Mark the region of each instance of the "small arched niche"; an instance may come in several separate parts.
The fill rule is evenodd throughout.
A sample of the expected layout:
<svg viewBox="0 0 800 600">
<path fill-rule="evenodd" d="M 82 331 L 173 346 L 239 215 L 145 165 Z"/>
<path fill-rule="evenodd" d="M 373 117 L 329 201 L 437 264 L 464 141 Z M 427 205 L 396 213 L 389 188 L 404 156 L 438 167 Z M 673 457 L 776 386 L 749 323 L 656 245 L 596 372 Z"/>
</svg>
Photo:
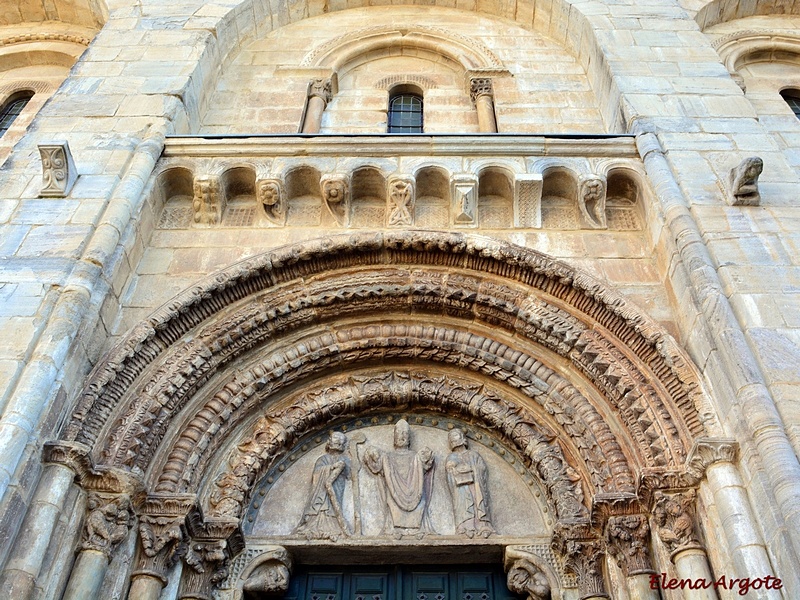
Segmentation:
<svg viewBox="0 0 800 600">
<path fill-rule="evenodd" d="M 612 170 L 607 178 L 606 214 L 608 229 L 622 231 L 634 231 L 642 229 L 642 219 L 639 187 L 637 183 L 630 175 L 623 170 Z"/>
<path fill-rule="evenodd" d="M 320 173 L 317 169 L 307 166 L 301 166 L 288 172 L 285 179 L 288 204 L 287 224 L 298 226 L 319 226 L 321 217 L 322 201 L 320 186 Z"/>
<path fill-rule="evenodd" d="M 351 219 L 350 223 L 352 227 L 383 227 L 385 223 L 387 198 L 386 193 L 386 180 L 378 169 L 371 167 L 362 167 L 353 172 L 351 179 Z"/>
<path fill-rule="evenodd" d="M 416 175 L 416 188 L 417 192 L 414 223 L 420 227 L 447 227 L 449 223 L 449 210 L 450 202 L 449 175 L 445 170 L 437 167 L 424 167 Z"/>
<path fill-rule="evenodd" d="M 246 227 L 252 225 L 256 216 L 255 189 L 256 173 L 251 167 L 235 167 L 224 172 L 221 178 L 221 188 L 226 208 L 223 220 L 223 225 L 229 227 Z"/>
<path fill-rule="evenodd" d="M 493 167 L 482 170 L 479 176 L 479 198 L 478 202 L 479 222 L 482 228 L 508 228 L 513 226 L 513 202 L 514 192 L 512 175 L 504 169 Z"/>
<path fill-rule="evenodd" d="M 187 228 L 191 225 L 193 212 L 192 207 L 194 176 L 190 169 L 183 167 L 174 167 L 166 170 L 159 175 L 156 181 L 157 197 L 161 201 L 162 209 L 158 223 L 158 227 L 164 229 L 178 229 Z"/>
<path fill-rule="evenodd" d="M 564 168 L 556 167 L 545 171 L 543 178 L 543 186 L 541 207 L 542 213 L 542 227 L 546 229 L 553 229 L 574 230 L 580 228 L 579 212 L 577 205 L 577 177 L 569 170 Z"/>
</svg>

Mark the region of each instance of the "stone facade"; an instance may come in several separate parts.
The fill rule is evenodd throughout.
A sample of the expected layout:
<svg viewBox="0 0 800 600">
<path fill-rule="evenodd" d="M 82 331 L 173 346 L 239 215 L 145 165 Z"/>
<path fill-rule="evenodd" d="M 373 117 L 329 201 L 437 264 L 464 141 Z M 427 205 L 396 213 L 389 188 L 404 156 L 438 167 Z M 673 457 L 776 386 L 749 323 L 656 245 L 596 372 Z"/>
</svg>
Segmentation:
<svg viewBox="0 0 800 600">
<path fill-rule="evenodd" d="M 344 552 L 366 565 L 471 561 L 501 566 L 515 595 L 535 600 L 734 598 L 745 584 L 686 590 L 688 582 L 750 579 L 750 598 L 794 598 L 800 594 L 800 258 L 800 121 L 784 98 L 800 88 L 800 7 L 790 3 L 689 0 L 536 0 L 390 4 L 329 2 L 57 0 L 45 3 L 14 1 L 0 9 L 0 107 L 24 92 L 34 95 L 0 140 L 0 458 L 0 579 L 10 598 L 279 598 L 303 564 L 337 564 Z M 402 93 L 423 99 L 423 133 L 386 135 L 390 98 Z"/>
</svg>

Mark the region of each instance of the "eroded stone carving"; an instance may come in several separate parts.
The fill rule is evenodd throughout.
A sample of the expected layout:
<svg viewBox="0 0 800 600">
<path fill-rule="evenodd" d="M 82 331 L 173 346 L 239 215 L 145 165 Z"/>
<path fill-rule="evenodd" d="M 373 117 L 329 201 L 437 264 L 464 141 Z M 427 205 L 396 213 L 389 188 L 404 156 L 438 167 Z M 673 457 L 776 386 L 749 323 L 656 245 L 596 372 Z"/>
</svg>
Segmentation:
<svg viewBox="0 0 800 600">
<path fill-rule="evenodd" d="M 610 554 L 614 558 L 626 577 L 644 573 L 649 573 L 653 572 L 648 550 L 649 542 L 649 526 L 647 518 L 642 514 L 613 516 L 608 519 L 606 528 L 607 544 Z"/>
<path fill-rule="evenodd" d="M 81 549 L 102 552 L 110 562 L 112 552 L 125 538 L 134 521 L 134 517 L 130 497 L 126 494 L 115 496 L 111 496 L 95 493 L 90 493 L 88 498 L 86 523 L 84 528 Z"/>
<path fill-rule="evenodd" d="M 653 519 L 660 539 L 667 547 L 671 554 L 671 558 L 682 551 L 688 549 L 703 548 L 695 532 L 694 519 L 694 505 L 697 492 L 693 489 L 681 492 L 667 492 L 657 491 L 654 496 Z"/>
<path fill-rule="evenodd" d="M 525 559 L 516 559 L 508 570 L 507 577 L 507 585 L 508 589 L 516 594 L 527 597 L 528 600 L 548 600 L 551 596 L 550 585 L 544 573 L 536 565 Z"/>
<path fill-rule="evenodd" d="M 411 450 L 411 431 L 408 422 L 402 419 L 395 424 L 394 439 L 394 450 L 390 452 L 383 452 L 369 445 L 365 450 L 363 461 L 365 465 L 379 480 L 379 488 L 385 511 L 384 533 L 390 534 L 398 538 L 411 535 L 420 539 L 427 533 L 434 533 L 428 516 L 428 506 L 431 496 L 433 479 L 434 457 L 430 448 L 424 447 L 418 451 Z"/>
<path fill-rule="evenodd" d="M 411 226 L 413 223 L 413 216 L 415 195 L 414 182 L 412 178 L 391 178 L 388 183 L 389 215 L 388 222 L 389 226 L 399 227 L 400 226 Z"/>
<path fill-rule="evenodd" d="M 43 186 L 39 193 L 40 197 L 66 197 L 70 192 L 77 178 L 77 172 L 68 143 L 64 141 L 38 145 L 42 164 L 42 176 Z"/>
<path fill-rule="evenodd" d="M 466 438 L 462 429 L 454 429 L 448 433 L 449 444 L 452 451 L 446 459 L 445 466 L 447 480 L 452 500 L 456 534 L 472 538 L 476 536 L 487 538 L 495 532 L 491 521 L 487 466 L 482 457 L 476 452 L 468 448 Z"/>
<path fill-rule="evenodd" d="M 580 209 L 585 221 L 590 228 L 597 229 L 606 229 L 607 225 L 605 205 L 606 205 L 606 184 L 605 179 L 593 175 L 581 177 L 579 184 L 578 202 Z"/>
<path fill-rule="evenodd" d="M 262 179 L 257 182 L 256 186 L 257 198 L 263 207 L 266 215 L 270 221 L 278 225 L 285 225 L 287 211 L 285 194 L 283 192 L 281 181 L 277 179 Z"/>
<path fill-rule="evenodd" d="M 181 552 L 185 550 L 183 543 L 186 538 L 185 518 L 195 504 L 195 497 L 191 495 L 151 495 L 146 498 L 139 512 L 139 533 L 142 552 L 140 554 L 134 576 L 140 574 L 156 577 L 166 584 L 168 571 L 178 559 Z"/>
<path fill-rule="evenodd" d="M 729 176 L 729 200 L 732 205 L 739 206 L 758 206 L 760 203 L 760 194 L 758 188 L 758 179 L 763 170 L 763 162 L 761 158 L 757 157 L 747 157 L 738 165 L 731 169 Z"/>
<path fill-rule="evenodd" d="M 348 537 L 351 532 L 342 510 L 345 480 L 352 475 L 350 458 L 346 453 L 348 443 L 345 434 L 333 431 L 325 447 L 326 453 L 317 460 L 314 466 L 308 500 L 299 524 L 294 531 L 308 539 L 328 539 L 334 541 L 343 536 Z"/>
<path fill-rule="evenodd" d="M 580 485 L 580 475 L 563 460 L 563 455 L 557 453 L 552 445 L 540 444 L 534 454 L 534 459 L 537 465 L 537 470 L 548 488 L 551 497 L 558 508 L 558 514 L 560 519 L 584 518 L 588 516 L 588 511 L 583 503 L 583 491 Z"/>
<path fill-rule="evenodd" d="M 243 549 L 243 541 L 238 526 L 238 520 L 226 519 L 214 519 L 204 520 L 200 511 L 195 511 L 188 516 L 187 523 L 190 540 L 183 555 L 184 567 L 181 578 L 178 598 L 211 598 L 213 589 L 226 579 L 229 560 Z"/>
<path fill-rule="evenodd" d="M 344 226 L 348 225 L 349 205 L 349 193 L 347 180 L 345 176 L 341 175 L 326 175 L 321 178 L 320 184 L 323 198 L 326 205 L 338 224 Z"/>
<path fill-rule="evenodd" d="M 291 559 L 286 549 L 279 546 L 274 546 L 269 548 L 258 558 L 259 563 L 250 573 L 243 585 L 243 591 L 251 593 L 258 593 L 271 595 L 284 593 L 288 590 L 291 568 Z"/>
<path fill-rule="evenodd" d="M 309 81 L 307 92 L 308 98 L 318 97 L 322 99 L 325 104 L 328 104 L 332 98 L 332 83 L 330 78 L 316 78 Z"/>
<path fill-rule="evenodd" d="M 194 195 L 192 203 L 194 223 L 198 225 L 215 225 L 220 224 L 224 210 L 224 201 L 219 189 L 219 181 L 216 177 L 207 179 L 195 179 L 194 184 Z"/>
</svg>

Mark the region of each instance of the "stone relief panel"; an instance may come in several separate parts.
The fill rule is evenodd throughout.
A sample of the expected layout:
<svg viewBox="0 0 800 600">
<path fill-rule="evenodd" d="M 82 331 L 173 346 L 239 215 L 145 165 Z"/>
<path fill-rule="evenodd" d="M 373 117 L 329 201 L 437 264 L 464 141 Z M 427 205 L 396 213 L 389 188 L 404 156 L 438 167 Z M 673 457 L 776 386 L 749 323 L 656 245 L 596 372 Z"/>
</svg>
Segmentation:
<svg viewBox="0 0 800 600">
<path fill-rule="evenodd" d="M 245 518 L 244 531 L 252 537 L 339 541 L 346 538 L 375 537 L 418 540 L 428 537 L 486 538 L 500 536 L 546 535 L 553 525 L 545 505 L 544 494 L 532 476 L 511 453 L 485 434 L 435 417 L 413 417 L 410 422 L 390 416 L 372 418 L 377 424 L 348 432 L 334 431 L 307 441 L 273 468 L 259 484 Z"/>
</svg>

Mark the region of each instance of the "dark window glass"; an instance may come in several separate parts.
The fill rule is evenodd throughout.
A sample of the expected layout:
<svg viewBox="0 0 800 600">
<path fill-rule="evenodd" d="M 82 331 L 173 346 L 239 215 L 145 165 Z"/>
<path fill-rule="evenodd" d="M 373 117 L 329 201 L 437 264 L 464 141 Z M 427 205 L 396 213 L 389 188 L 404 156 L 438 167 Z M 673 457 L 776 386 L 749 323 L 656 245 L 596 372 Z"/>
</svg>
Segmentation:
<svg viewBox="0 0 800 600">
<path fill-rule="evenodd" d="M 0 110 L 0 136 L 4 135 L 13 122 L 32 98 L 33 94 L 29 92 L 12 97 Z"/>
<path fill-rule="evenodd" d="M 389 108 L 388 133 L 423 133 L 423 106 L 422 97 L 411 94 L 400 94 L 391 97 L 389 104 Z"/>
<path fill-rule="evenodd" d="M 783 98 L 792 110 L 797 118 L 800 119 L 800 91 L 794 90 L 788 90 L 781 93 Z"/>
</svg>

